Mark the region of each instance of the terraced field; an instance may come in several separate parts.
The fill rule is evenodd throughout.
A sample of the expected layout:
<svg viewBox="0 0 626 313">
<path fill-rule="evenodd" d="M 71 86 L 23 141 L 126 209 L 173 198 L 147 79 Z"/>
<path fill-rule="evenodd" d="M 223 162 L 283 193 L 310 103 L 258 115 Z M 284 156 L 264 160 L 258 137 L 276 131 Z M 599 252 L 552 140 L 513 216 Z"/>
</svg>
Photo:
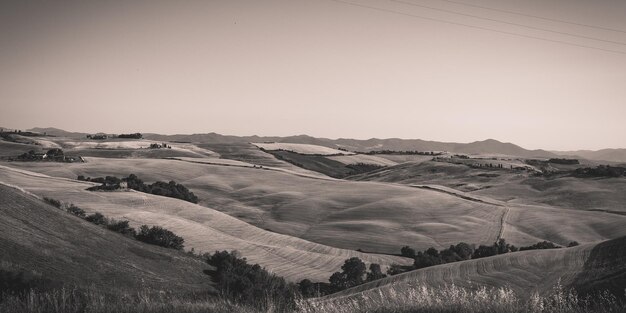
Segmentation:
<svg viewBox="0 0 626 313">
<path fill-rule="evenodd" d="M 2 166 L 0 170 L 0 182 L 18 186 L 31 193 L 73 203 L 90 212 L 98 211 L 109 217 L 128 220 L 135 226 L 142 224 L 159 225 L 168 228 L 184 238 L 186 247 L 193 248 L 197 251 L 212 252 L 216 250 L 236 250 L 253 263 L 258 263 L 279 275 L 291 280 L 296 281 L 307 278 L 317 281 L 324 281 L 343 264 L 344 260 L 355 255 L 366 261 L 378 263 L 385 267 L 393 263 L 410 263 L 407 259 L 393 256 L 365 254 L 350 250 L 344 250 L 310 242 L 289 236 L 274 233 L 255 227 L 223 213 L 201 206 L 179 200 L 131 191 L 125 192 L 89 192 L 84 189 L 94 184 L 63 178 L 46 177 L 45 175 L 16 170 Z M 176 164 L 180 161 L 168 161 Z M 142 160 L 146 162 L 155 160 Z"/>
<path fill-rule="evenodd" d="M 446 264 L 412 271 L 362 285 L 323 298 L 319 301 L 345 301 L 353 298 L 364 299 L 374 298 L 378 294 L 389 294 L 394 290 L 409 290 L 418 286 L 437 287 L 453 285 L 474 289 L 482 286 L 496 288 L 509 285 L 520 296 L 528 296 L 535 291 L 543 295 L 559 281 L 562 285 L 584 291 L 588 284 L 595 284 L 603 286 L 611 286 L 618 292 L 626 286 L 626 278 L 623 273 L 626 269 L 626 236 L 601 243 L 588 244 L 571 248 L 526 251 L 505 254 L 487 258 Z"/>
<path fill-rule="evenodd" d="M 107 292 L 133 292 L 138 289 L 147 288 L 180 292 L 207 292 L 213 290 L 210 278 L 202 272 L 211 267 L 200 260 L 186 255 L 180 252 L 141 243 L 135 240 L 96 226 L 49 205 L 38 199 L 17 189 L 0 184 L 0 269 L 11 271 L 34 271 L 40 274 L 43 278 L 76 286 L 95 286 Z"/>
</svg>

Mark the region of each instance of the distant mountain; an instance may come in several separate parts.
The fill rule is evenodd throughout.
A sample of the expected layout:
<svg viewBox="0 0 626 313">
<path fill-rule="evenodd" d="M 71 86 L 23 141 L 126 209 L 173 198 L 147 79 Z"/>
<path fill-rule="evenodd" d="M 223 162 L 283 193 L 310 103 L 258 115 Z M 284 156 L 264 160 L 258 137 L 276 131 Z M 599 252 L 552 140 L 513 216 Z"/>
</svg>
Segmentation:
<svg viewBox="0 0 626 313">
<path fill-rule="evenodd" d="M 492 139 L 464 144 L 465 143 L 448 143 L 444 142 L 428 141 L 417 139 L 401 139 L 397 138 L 383 139 L 379 139 L 375 138 L 364 140 L 342 138 L 338 139 L 318 138 L 305 135 L 290 136 L 284 137 L 236 136 L 227 136 L 214 133 L 206 134 L 174 135 L 145 134 L 144 137 L 151 140 L 170 141 L 182 141 L 208 143 L 229 143 L 252 142 L 276 142 L 310 144 L 319 145 L 334 148 L 340 148 L 353 151 L 364 152 L 380 150 L 388 150 L 405 151 L 409 150 L 426 151 L 446 151 L 457 153 L 477 154 L 482 153 L 512 155 L 526 157 L 555 157 L 556 154 L 543 150 L 528 150 L 511 143 L 505 143 Z"/>
<path fill-rule="evenodd" d="M 603 149 L 595 151 L 588 150 L 566 151 L 552 151 L 556 154 L 563 156 L 578 156 L 582 157 L 586 159 L 600 161 L 606 161 L 622 163 L 626 163 L 626 149 Z"/>
<path fill-rule="evenodd" d="M 428 151 L 446 151 L 454 153 L 477 154 L 495 154 L 510 155 L 530 158 L 534 157 L 543 158 L 564 157 L 583 158 L 591 160 L 615 162 L 626 162 L 626 149 L 606 149 L 595 151 L 586 150 L 572 151 L 562 151 L 528 150 L 512 143 L 501 142 L 494 139 L 490 139 L 468 143 L 459 143 L 430 141 L 418 139 L 409 139 L 391 138 L 385 139 L 373 138 L 364 140 L 344 138 L 334 139 L 312 137 L 307 135 L 299 135 L 282 137 L 274 136 L 240 136 L 224 135 L 212 132 L 200 134 L 185 134 L 165 135 L 153 133 L 144 133 L 144 138 L 157 141 L 170 141 L 204 143 L 236 143 L 259 142 L 277 142 L 311 144 L 324 146 L 332 148 L 340 148 L 360 152 L 387 150 L 403 151 L 407 150 Z M 40 128 L 36 127 L 27 131 L 37 132 L 60 137 L 83 138 L 88 134 L 81 132 L 70 132 L 56 128 Z"/>
<path fill-rule="evenodd" d="M 60 137 L 79 138 L 84 138 L 87 134 L 88 133 L 76 132 L 69 132 L 61 129 L 50 127 L 43 128 L 37 127 L 26 130 L 28 131 L 43 134 Z"/>
</svg>

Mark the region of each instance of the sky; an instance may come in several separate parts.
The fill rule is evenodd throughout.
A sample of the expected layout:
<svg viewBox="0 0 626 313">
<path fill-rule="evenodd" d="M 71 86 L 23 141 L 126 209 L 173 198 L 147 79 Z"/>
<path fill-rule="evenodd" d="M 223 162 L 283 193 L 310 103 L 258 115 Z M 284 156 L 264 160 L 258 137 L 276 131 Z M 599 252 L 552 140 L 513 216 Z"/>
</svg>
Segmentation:
<svg viewBox="0 0 626 313">
<path fill-rule="evenodd" d="M 169 134 L 217 132 L 222 134 L 283 136 L 304 134 L 329 138 L 413 138 L 453 142 L 469 142 L 491 138 L 535 149 L 561 150 L 626 148 L 626 0 L 360 0 L 88 1 L 15 1 L 0 1 L 0 126 L 10 128 L 55 127 L 71 131 L 119 133 L 128 132 L 151 132 Z"/>
</svg>

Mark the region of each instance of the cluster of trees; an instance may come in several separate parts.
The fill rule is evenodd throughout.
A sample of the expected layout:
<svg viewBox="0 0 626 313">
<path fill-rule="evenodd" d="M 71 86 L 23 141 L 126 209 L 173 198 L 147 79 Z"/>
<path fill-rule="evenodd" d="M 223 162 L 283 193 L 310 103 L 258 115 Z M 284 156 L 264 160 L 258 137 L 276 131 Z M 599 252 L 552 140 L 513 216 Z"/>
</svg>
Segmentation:
<svg viewBox="0 0 626 313">
<path fill-rule="evenodd" d="M 67 212 L 79 217 L 90 223 L 104 227 L 112 231 L 117 232 L 143 242 L 171 249 L 182 250 L 184 247 L 184 239 L 178 236 L 172 232 L 164 228 L 157 226 L 150 227 L 146 225 L 142 225 L 138 233 L 134 228 L 129 225 L 129 221 L 125 220 L 117 220 L 108 218 L 99 212 L 87 215 L 86 211 L 72 204 L 63 205 L 60 201 L 49 198 L 44 198 L 44 201 L 60 209 L 64 208 Z"/>
<path fill-rule="evenodd" d="M 141 133 L 133 133 L 129 134 L 121 134 L 117 136 L 118 138 L 133 139 L 142 139 L 143 137 Z"/>
<path fill-rule="evenodd" d="M 148 147 L 151 149 L 157 149 L 166 148 L 171 149 L 171 146 L 167 146 L 169 145 L 166 143 L 159 144 L 157 143 L 153 143 Z"/>
<path fill-rule="evenodd" d="M 101 183 L 103 185 L 87 188 L 91 191 L 109 191 L 121 189 L 121 183 L 125 182 L 128 188 L 138 191 L 157 195 L 180 199 L 193 203 L 198 203 L 198 199 L 196 195 L 184 186 L 173 181 L 166 182 L 160 181 L 150 184 L 146 184 L 134 174 L 130 174 L 127 178 L 119 178 L 112 176 L 93 178 L 83 176 L 85 175 L 80 175 L 76 178 L 79 180 Z"/>
<path fill-rule="evenodd" d="M 558 158 L 552 158 L 548 160 L 548 163 L 561 164 L 570 165 L 574 165 L 581 164 L 578 162 L 580 161 L 576 159 Z"/>
<path fill-rule="evenodd" d="M 477 247 L 473 244 L 469 244 L 462 242 L 456 245 L 452 245 L 448 248 L 440 251 L 432 247 L 426 250 L 417 252 L 412 248 L 405 246 L 401 248 L 401 255 L 405 257 L 414 259 L 414 263 L 412 269 L 418 269 L 436 265 L 450 263 L 472 259 L 476 259 L 488 257 L 511 252 L 541 249 L 553 249 L 561 247 L 551 242 L 545 241 L 528 246 L 520 247 L 506 243 L 505 239 L 500 239 L 492 245 L 481 245 Z M 392 267 L 394 272 L 388 271 L 388 274 L 394 275 L 402 271 L 397 267 Z M 579 244 L 574 241 L 568 244 L 568 248 Z"/>
<path fill-rule="evenodd" d="M 600 165 L 594 168 L 579 168 L 574 171 L 574 176 L 581 177 L 617 177 L 626 176 L 626 168 L 624 167 L 605 165 Z"/>
<path fill-rule="evenodd" d="M 104 140 L 108 138 L 108 135 L 104 134 L 97 134 L 91 135 L 89 134 L 85 136 L 87 139 L 100 140 Z"/>
<path fill-rule="evenodd" d="M 269 309 L 266 300 L 269 299 L 281 300 L 270 304 L 279 307 L 273 307 L 277 312 L 290 311 L 295 308 L 295 302 L 297 295 L 297 288 L 294 284 L 288 283 L 281 277 L 272 274 L 257 264 L 249 264 L 245 258 L 241 258 L 236 252 L 221 251 L 216 251 L 214 254 L 206 256 L 206 262 L 216 269 L 213 271 L 206 271 L 206 273 L 214 277 L 217 287 L 222 295 L 236 302 L 250 305 L 260 308 L 264 311 Z"/>
<path fill-rule="evenodd" d="M 380 265 L 376 263 L 372 263 L 369 265 L 369 269 L 363 261 L 357 257 L 353 257 L 346 260 L 342 266 L 340 272 L 333 273 L 329 279 L 329 283 L 320 282 L 315 283 L 306 278 L 297 284 L 301 295 L 304 297 L 317 297 L 333 293 L 363 284 L 364 283 L 388 277 L 385 273 L 383 273 Z"/>
</svg>

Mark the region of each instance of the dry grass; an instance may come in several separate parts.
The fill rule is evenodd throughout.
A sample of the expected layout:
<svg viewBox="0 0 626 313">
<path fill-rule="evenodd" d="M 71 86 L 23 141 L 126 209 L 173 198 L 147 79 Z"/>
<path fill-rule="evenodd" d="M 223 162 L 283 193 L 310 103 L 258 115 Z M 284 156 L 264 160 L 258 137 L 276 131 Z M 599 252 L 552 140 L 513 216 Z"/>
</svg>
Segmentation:
<svg viewBox="0 0 626 313">
<path fill-rule="evenodd" d="M 588 298 L 580 298 L 574 291 L 565 289 L 558 283 L 545 293 L 534 293 L 529 297 L 519 295 L 513 289 L 506 287 L 490 288 L 484 287 L 471 289 L 463 288 L 453 284 L 435 288 L 420 284 L 403 286 L 402 288 L 375 290 L 369 293 L 351 297 L 303 301 L 300 305 L 300 313 L 363 313 L 367 312 L 390 313 L 450 313 L 454 312 L 475 313 L 576 313 L 625 312 L 626 304 L 617 300 L 613 295 L 606 293 L 601 293 L 594 297 Z"/>
<path fill-rule="evenodd" d="M 31 291 L 21 296 L 9 296 L 0 302 L 0 312 L 13 313 L 210 313 L 228 313 L 233 312 L 250 313 L 261 312 L 261 310 L 241 305 L 216 297 L 198 297 L 174 295 L 159 293 L 149 290 L 141 290 L 130 293 L 116 294 L 104 293 L 96 288 L 80 289 L 68 289 L 64 288 L 45 292 Z"/>
</svg>

